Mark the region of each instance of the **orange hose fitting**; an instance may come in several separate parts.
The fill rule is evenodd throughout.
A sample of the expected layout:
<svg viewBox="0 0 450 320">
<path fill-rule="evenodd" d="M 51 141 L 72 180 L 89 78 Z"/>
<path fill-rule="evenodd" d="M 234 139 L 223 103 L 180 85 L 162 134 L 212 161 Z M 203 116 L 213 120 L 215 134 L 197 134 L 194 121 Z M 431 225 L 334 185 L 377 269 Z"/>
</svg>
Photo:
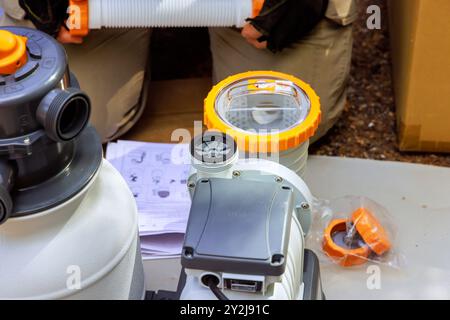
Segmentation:
<svg viewBox="0 0 450 320">
<path fill-rule="evenodd" d="M 71 36 L 83 37 L 87 36 L 89 32 L 89 7 L 88 0 L 69 0 L 69 12 L 68 25 L 70 32 Z"/>
<path fill-rule="evenodd" d="M 253 0 L 253 14 L 252 18 L 257 17 L 260 13 L 264 5 L 265 0 Z"/>
<path fill-rule="evenodd" d="M 328 256 L 335 261 L 340 265 L 344 267 L 349 267 L 363 264 L 367 262 L 368 257 L 370 253 L 370 248 L 366 245 L 356 248 L 346 248 L 335 243 L 334 238 L 335 234 L 339 232 L 347 233 L 347 219 L 338 219 L 331 222 L 326 229 L 324 233 L 323 244 L 323 249 L 327 256 Z"/>
<path fill-rule="evenodd" d="M 377 255 L 381 255 L 385 253 L 391 249 L 391 244 L 388 236 L 384 228 L 370 211 L 364 208 L 360 208 L 352 214 L 352 221 L 356 229 L 361 237 L 364 241 Z"/>
</svg>

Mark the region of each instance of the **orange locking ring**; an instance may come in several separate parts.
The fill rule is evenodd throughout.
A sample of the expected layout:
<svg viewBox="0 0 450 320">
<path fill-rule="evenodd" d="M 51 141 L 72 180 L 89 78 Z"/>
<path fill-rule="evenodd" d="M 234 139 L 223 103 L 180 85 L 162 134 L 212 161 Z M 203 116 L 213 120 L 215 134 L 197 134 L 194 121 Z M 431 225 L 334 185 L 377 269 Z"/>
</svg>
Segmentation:
<svg viewBox="0 0 450 320">
<path fill-rule="evenodd" d="M 272 71 L 251 71 L 228 77 L 212 88 L 205 100 L 204 109 L 204 120 L 205 124 L 209 130 L 217 130 L 228 134 L 234 138 L 237 142 L 240 150 L 251 153 L 266 152 L 279 152 L 289 150 L 299 146 L 305 142 L 315 134 L 321 119 L 321 110 L 320 99 L 310 85 L 291 75 Z M 252 132 L 247 132 L 233 126 L 224 121 L 216 111 L 216 104 L 217 98 L 223 91 L 232 86 L 241 82 L 260 78 L 266 78 L 291 82 L 304 92 L 311 104 L 309 113 L 306 118 L 298 125 L 286 131 L 272 134 L 262 135 Z"/>
<path fill-rule="evenodd" d="M 27 55 L 26 45 L 28 40 L 27 38 L 22 36 L 16 35 L 9 31 L 5 30 L 0 30 L 0 74 L 4 75 L 8 75 L 13 74 L 19 69 L 26 64 L 28 58 Z"/>
<path fill-rule="evenodd" d="M 88 0 L 69 0 L 69 17 L 67 23 L 71 36 L 83 37 L 87 36 L 89 32 L 89 7 Z"/>
<path fill-rule="evenodd" d="M 344 267 L 357 266 L 366 263 L 369 255 L 371 251 L 368 245 L 363 244 L 359 247 L 354 248 L 347 246 L 343 243 L 336 243 L 335 239 L 338 234 L 341 236 L 347 233 L 347 219 L 338 219 L 332 221 L 328 226 L 325 231 L 323 241 L 323 250 L 330 258 L 334 260 L 340 265 Z"/>
<path fill-rule="evenodd" d="M 352 214 L 352 221 L 356 229 L 363 240 L 377 255 L 382 255 L 391 249 L 391 243 L 388 236 L 386 231 L 383 227 L 375 217 L 370 211 L 364 208 L 360 208 Z"/>
</svg>

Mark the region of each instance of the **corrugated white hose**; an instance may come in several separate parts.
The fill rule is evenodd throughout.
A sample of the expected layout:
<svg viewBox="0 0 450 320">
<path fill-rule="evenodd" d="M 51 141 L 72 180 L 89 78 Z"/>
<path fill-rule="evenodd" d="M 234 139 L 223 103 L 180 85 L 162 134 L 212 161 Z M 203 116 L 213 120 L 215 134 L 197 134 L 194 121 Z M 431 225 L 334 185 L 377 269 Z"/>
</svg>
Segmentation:
<svg viewBox="0 0 450 320">
<path fill-rule="evenodd" d="M 241 27 L 245 24 L 245 20 L 252 16 L 253 5 L 251 0 L 89 0 L 89 29 L 112 28 L 160 27 L 228 27 L 232 26 Z"/>
</svg>

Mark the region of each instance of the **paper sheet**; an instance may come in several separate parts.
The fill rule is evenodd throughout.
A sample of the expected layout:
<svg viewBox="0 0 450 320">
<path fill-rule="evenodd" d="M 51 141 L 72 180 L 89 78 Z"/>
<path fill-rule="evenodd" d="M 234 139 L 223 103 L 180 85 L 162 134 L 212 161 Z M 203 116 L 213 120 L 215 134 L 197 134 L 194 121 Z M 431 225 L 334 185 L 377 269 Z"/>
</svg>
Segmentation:
<svg viewBox="0 0 450 320">
<path fill-rule="evenodd" d="M 117 143 L 108 143 L 106 157 L 122 175 L 130 188 L 136 200 L 139 213 L 139 231 L 141 238 L 141 246 L 143 255 L 147 256 L 160 257 L 170 255 L 176 255 L 180 254 L 190 208 L 190 197 L 186 186 L 190 168 L 190 157 L 188 144 L 161 144 L 119 140 Z"/>
<path fill-rule="evenodd" d="M 181 251 L 180 243 L 182 243 L 184 239 L 184 233 L 170 233 L 168 234 L 164 234 L 151 236 L 141 237 L 141 250 L 144 255 L 150 255 L 154 254 L 159 255 L 179 255 Z"/>
</svg>

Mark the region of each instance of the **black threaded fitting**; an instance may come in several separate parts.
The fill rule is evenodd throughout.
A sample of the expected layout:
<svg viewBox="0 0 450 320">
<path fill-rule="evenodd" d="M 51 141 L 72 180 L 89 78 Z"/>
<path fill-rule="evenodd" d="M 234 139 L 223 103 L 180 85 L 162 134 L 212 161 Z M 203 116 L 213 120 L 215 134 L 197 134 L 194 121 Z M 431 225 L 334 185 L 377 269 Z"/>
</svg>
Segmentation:
<svg viewBox="0 0 450 320">
<path fill-rule="evenodd" d="M 50 138 L 58 142 L 70 141 L 78 136 L 85 128 L 89 121 L 91 109 L 90 100 L 86 94 L 77 88 L 70 88 L 66 90 L 55 89 L 48 93 L 41 102 L 37 110 L 37 118 L 40 124 L 44 127 L 47 134 Z"/>
</svg>

